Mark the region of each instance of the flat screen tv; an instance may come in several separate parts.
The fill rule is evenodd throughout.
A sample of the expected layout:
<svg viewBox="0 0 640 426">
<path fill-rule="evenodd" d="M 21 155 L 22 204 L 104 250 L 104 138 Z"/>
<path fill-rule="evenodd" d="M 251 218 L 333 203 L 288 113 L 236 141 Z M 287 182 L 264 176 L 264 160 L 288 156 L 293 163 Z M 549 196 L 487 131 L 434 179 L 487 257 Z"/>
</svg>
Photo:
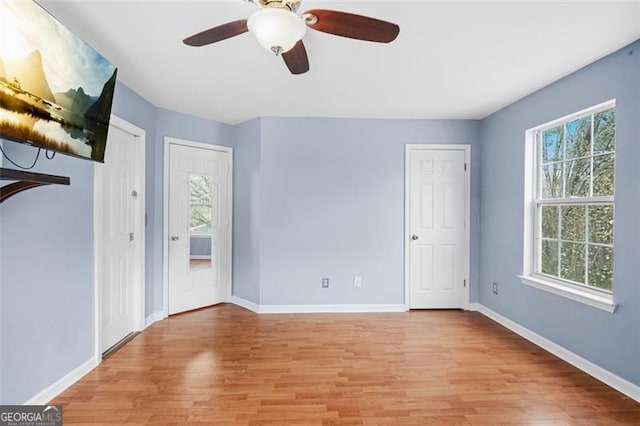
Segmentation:
<svg viewBox="0 0 640 426">
<path fill-rule="evenodd" d="M 99 162 L 103 162 L 116 79 L 117 69 L 96 51 L 72 33 L 45 10 L 33 1 L 4 1 L 0 2 L 0 138 L 32 145 L 37 147 Z"/>
</svg>

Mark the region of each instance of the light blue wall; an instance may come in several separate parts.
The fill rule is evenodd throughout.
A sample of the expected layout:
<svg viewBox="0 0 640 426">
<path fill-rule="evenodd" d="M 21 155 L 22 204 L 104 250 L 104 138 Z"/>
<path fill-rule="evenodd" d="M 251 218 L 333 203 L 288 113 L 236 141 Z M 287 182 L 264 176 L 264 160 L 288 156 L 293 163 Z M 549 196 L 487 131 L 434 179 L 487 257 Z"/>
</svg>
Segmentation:
<svg viewBox="0 0 640 426">
<path fill-rule="evenodd" d="M 640 208 L 640 91 L 640 41 L 620 50 L 486 118 L 482 123 L 481 198 L 481 229 L 479 302 L 550 340 L 640 386 L 640 289 L 638 278 L 640 274 L 640 227 L 638 219 Z M 614 315 L 521 284 L 515 276 L 522 272 L 523 259 L 524 153 L 524 138 L 525 130 L 613 98 L 617 100 L 616 181 L 615 218 L 614 299 L 620 305 Z M 499 283 L 499 295 L 492 294 L 490 284 L 495 281 Z"/>
<path fill-rule="evenodd" d="M 189 251 L 191 256 L 206 256 L 210 258 L 212 253 L 212 237 L 194 236 L 190 236 Z"/>
<path fill-rule="evenodd" d="M 472 144 L 471 263 L 471 300 L 475 301 L 475 285 L 478 278 L 479 208 L 478 198 L 479 154 L 479 121 L 447 120 L 387 120 L 262 118 L 260 163 L 260 304 L 404 304 L 404 178 L 405 144 Z M 355 275 L 363 277 L 363 284 L 360 289 L 352 286 Z M 321 288 L 321 277 L 330 277 L 330 288 Z"/>
<path fill-rule="evenodd" d="M 53 186 L 26 191 L 0 205 L 0 225 L 2 238 L 0 244 L 0 310 L 0 404 L 22 403 L 92 357 L 94 353 L 94 344 L 93 183 L 93 163 L 58 154 L 53 161 L 46 161 L 41 154 L 41 160 L 33 171 L 71 176 L 71 186 Z M 146 196 L 145 205 L 147 213 L 146 242 L 146 316 L 162 310 L 162 199 L 163 137 L 167 135 L 204 142 L 228 145 L 233 142 L 233 127 L 222 124 L 156 108 L 123 84 L 117 83 L 112 113 L 146 131 Z M 11 142 L 2 143 L 8 153 L 22 164 L 29 164 L 35 156 L 36 149 Z"/>
<path fill-rule="evenodd" d="M 2 344 L 2 404 L 23 403 L 38 392 L 92 357 L 94 350 L 94 328 L 93 201 L 93 162 L 57 155 L 53 161 L 44 160 L 42 154 L 36 172 L 70 176 L 71 186 L 51 186 L 27 190 L 0 204 L 0 223 L 2 227 L 0 288 L 2 293 L 0 340 Z M 13 159 L 24 166 L 33 162 L 37 149 L 5 141 L 3 147 Z"/>
<path fill-rule="evenodd" d="M 0 312 L 0 404 L 2 404 L 3 398 L 4 378 L 3 371 L 3 328 L 2 313 Z M 2 210 L 2 206 L 0 203 L 0 309 L 1 311 L 3 305 L 2 298 L 2 288 L 3 266 L 2 268 L 3 260 L 3 243 L 2 245 L 3 237 Z M 4 167 L 3 160 L 4 162 L 4 157 L 0 154 L 0 167 Z M 0 146 L 4 145 L 4 141 L 0 139 Z"/>
<path fill-rule="evenodd" d="M 3 236 L 3 223 L 2 219 L 3 215 L 2 210 L 2 204 L 0 204 L 0 404 L 2 404 L 3 400 L 4 377 L 3 372 L 3 344 L 3 318 L 1 310 L 3 305 L 2 293 L 3 261 L 3 246 L 2 242 L 4 237 Z M 4 167 L 5 162 L 4 158 L 0 153 L 0 167 Z M 5 145 L 4 141 L 0 138 L 0 147 Z"/>
<path fill-rule="evenodd" d="M 260 165 L 260 153 L 261 119 L 255 119 L 236 126 L 234 139 L 233 202 L 233 295 L 255 303 L 260 303 Z"/>
<path fill-rule="evenodd" d="M 93 324 L 94 320 L 93 197 L 94 163 L 59 154 L 51 161 L 44 160 L 44 154 L 33 171 L 70 176 L 71 186 L 51 186 L 29 190 L 15 196 L 0 206 L 0 226 L 2 230 L 0 265 L 0 291 L 6 297 L 0 300 L 1 352 L 0 374 L 2 385 L 2 403 L 22 403 L 93 356 L 94 348 Z M 146 130 L 147 137 L 154 138 L 155 108 L 124 85 L 117 83 L 112 112 Z M 36 149 L 11 142 L 4 142 L 5 150 L 22 165 L 30 164 L 36 154 Z M 154 272 L 147 264 L 147 282 L 153 282 Z M 147 143 L 147 158 L 153 153 L 153 144 Z M 152 293 L 146 291 L 148 307 L 151 300 Z M 147 261 L 153 257 L 153 252 L 147 249 Z M 147 209 L 153 197 L 147 196 Z M 153 181 L 152 174 L 148 174 L 147 181 Z M 14 168 L 5 161 L 4 166 Z"/>
</svg>

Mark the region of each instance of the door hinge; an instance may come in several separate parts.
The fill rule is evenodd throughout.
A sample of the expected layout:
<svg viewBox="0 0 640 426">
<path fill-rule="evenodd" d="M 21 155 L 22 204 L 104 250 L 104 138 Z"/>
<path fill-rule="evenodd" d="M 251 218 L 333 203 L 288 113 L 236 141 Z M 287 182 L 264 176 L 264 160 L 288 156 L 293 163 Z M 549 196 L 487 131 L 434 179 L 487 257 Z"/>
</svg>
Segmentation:
<svg viewBox="0 0 640 426">
<path fill-rule="evenodd" d="M 464 163 L 464 171 L 467 171 L 467 163 Z"/>
<path fill-rule="evenodd" d="M 464 286 L 466 289 L 466 279 L 463 280 Z"/>
<path fill-rule="evenodd" d="M 134 240 L 134 234 L 135 233 L 131 232 L 129 234 L 129 242 L 135 241 Z"/>
</svg>

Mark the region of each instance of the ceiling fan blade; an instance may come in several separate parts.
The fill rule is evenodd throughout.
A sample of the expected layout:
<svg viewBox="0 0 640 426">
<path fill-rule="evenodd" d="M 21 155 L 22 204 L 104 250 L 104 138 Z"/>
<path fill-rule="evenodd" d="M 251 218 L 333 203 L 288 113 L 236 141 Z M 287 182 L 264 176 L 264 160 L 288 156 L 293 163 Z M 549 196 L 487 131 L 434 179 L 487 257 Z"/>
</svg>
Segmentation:
<svg viewBox="0 0 640 426">
<path fill-rule="evenodd" d="M 184 39 L 183 42 L 188 45 L 197 47 L 207 45 L 233 37 L 244 33 L 248 31 L 247 20 L 245 19 L 231 22 L 206 30 L 191 36 Z"/>
<path fill-rule="evenodd" d="M 394 40 L 398 35 L 400 30 L 398 25 L 388 22 L 360 15 L 331 10 L 317 9 L 307 11 L 304 15 L 307 20 L 307 25 L 312 29 L 344 37 L 361 40 L 375 42 L 388 43 Z"/>
<path fill-rule="evenodd" d="M 296 44 L 292 49 L 288 51 L 283 53 L 282 56 L 286 65 L 292 74 L 301 74 L 306 73 L 309 69 L 309 65 L 307 53 L 304 45 L 302 40 L 299 40 Z"/>
</svg>

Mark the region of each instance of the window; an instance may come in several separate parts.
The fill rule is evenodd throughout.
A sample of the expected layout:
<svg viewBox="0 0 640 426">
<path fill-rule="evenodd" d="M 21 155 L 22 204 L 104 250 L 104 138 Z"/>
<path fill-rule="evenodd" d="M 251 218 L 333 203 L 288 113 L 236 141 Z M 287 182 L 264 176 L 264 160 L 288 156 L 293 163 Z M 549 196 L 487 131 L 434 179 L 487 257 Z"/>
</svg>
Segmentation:
<svg viewBox="0 0 640 426">
<path fill-rule="evenodd" d="M 532 209 L 527 226 L 532 229 L 530 238 L 526 238 L 525 256 L 531 256 L 525 262 L 525 276 L 527 284 L 550 287 L 554 293 L 568 293 L 572 299 L 586 298 L 589 305 L 594 300 L 605 303 L 605 309 L 612 311 L 615 307 L 612 300 L 613 281 L 615 166 L 615 104 L 610 102 L 539 127 L 528 132 L 533 154 L 528 159 L 530 163 L 532 189 L 528 209 Z"/>
<path fill-rule="evenodd" d="M 215 185 L 211 176 L 203 175 L 189 175 L 190 201 L 189 234 L 189 264 L 190 270 L 201 269 L 208 269 L 212 267 L 213 238 L 212 233 L 215 218 L 214 201 L 214 189 Z"/>
<path fill-rule="evenodd" d="M 211 235 L 212 208 L 212 196 L 211 192 L 212 186 L 212 180 L 210 176 L 202 175 L 191 175 L 189 178 L 190 192 L 190 225 L 189 223 L 190 234 Z"/>
</svg>

